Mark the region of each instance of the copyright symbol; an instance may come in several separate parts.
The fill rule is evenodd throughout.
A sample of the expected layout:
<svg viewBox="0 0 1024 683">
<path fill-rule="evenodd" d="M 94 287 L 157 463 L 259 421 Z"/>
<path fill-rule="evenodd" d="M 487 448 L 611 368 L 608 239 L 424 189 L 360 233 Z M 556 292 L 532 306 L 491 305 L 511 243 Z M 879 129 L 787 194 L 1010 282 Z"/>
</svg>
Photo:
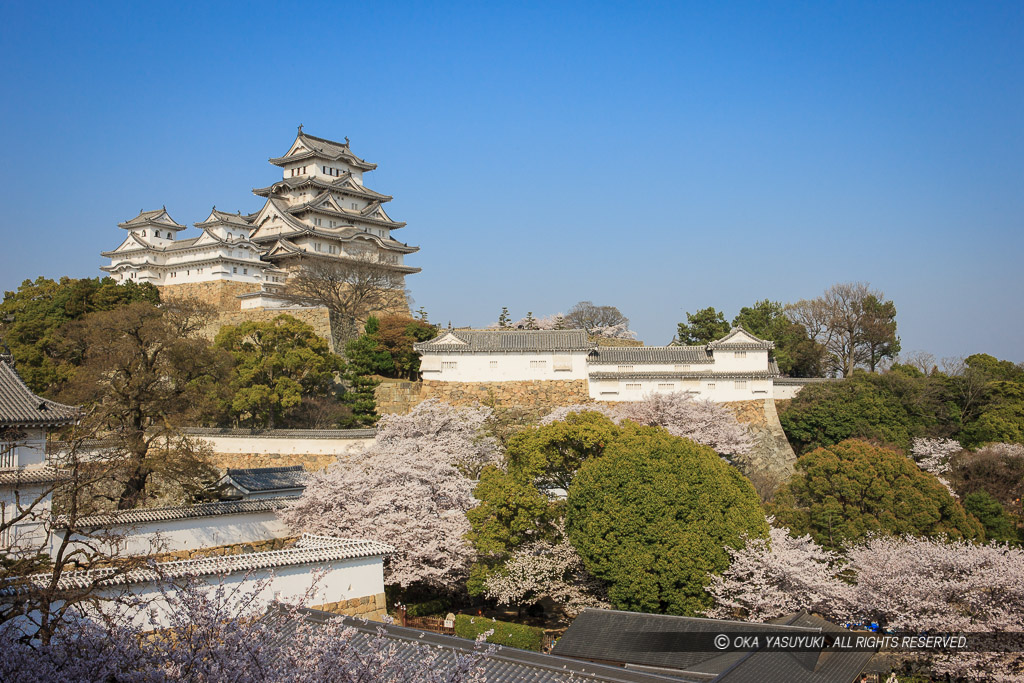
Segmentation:
<svg viewBox="0 0 1024 683">
<path fill-rule="evenodd" d="M 713 640 L 715 647 L 721 650 L 725 649 L 729 646 L 730 642 L 728 636 L 724 634 L 720 634 L 715 636 L 714 640 Z"/>
</svg>

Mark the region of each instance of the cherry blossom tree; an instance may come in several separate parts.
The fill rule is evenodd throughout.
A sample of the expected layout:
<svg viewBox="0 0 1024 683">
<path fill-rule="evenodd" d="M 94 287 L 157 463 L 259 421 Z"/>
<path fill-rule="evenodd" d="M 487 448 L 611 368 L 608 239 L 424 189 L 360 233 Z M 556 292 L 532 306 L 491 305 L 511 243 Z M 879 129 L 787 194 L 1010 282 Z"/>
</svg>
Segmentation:
<svg viewBox="0 0 1024 683">
<path fill-rule="evenodd" d="M 297 606 L 280 605 L 267 612 L 260 610 L 257 596 L 268 586 L 265 580 L 244 587 L 222 583 L 211 589 L 197 581 L 186 581 L 180 586 L 163 585 L 164 615 L 171 623 L 140 620 L 138 609 L 109 611 L 65 623 L 48 643 L 26 641 L 14 621 L 0 624 L 0 646 L 5 654 L 0 660 L 0 680 L 22 683 L 41 683 L 58 680 L 76 681 L 163 682 L 177 681 L 250 683 L 279 682 L 310 683 L 324 681 L 421 681 L 431 683 L 482 682 L 484 658 L 495 650 L 479 644 L 471 654 L 445 653 L 419 645 L 416 657 L 398 656 L 397 646 L 387 639 L 381 627 L 374 638 L 345 625 L 340 618 L 313 621 Z"/>
<path fill-rule="evenodd" d="M 640 401 L 624 403 L 613 406 L 604 403 L 582 404 L 557 408 L 541 420 L 541 425 L 564 419 L 567 414 L 586 411 L 598 412 L 607 416 L 617 423 L 627 419 L 642 425 L 662 427 L 675 436 L 685 437 L 703 445 L 709 446 L 720 454 L 739 455 L 747 453 L 753 446 L 754 440 L 749 430 L 738 422 L 734 414 L 724 406 L 708 401 L 697 401 L 683 392 L 650 394 Z"/>
<path fill-rule="evenodd" d="M 850 594 L 849 618 L 855 621 L 874 621 L 889 629 L 933 632 L 1018 633 L 1024 631 L 1024 550 L 999 544 L 979 545 L 964 541 L 948 542 L 940 539 L 875 537 L 848 551 L 849 568 L 857 577 Z M 933 672 L 975 680 L 1019 681 L 1024 675 L 1024 652 L 960 652 L 955 654 L 934 656 L 932 663 Z"/>
<path fill-rule="evenodd" d="M 609 608 L 606 592 L 602 583 L 587 572 L 580 557 L 564 533 L 564 524 L 558 524 L 559 541 L 555 542 L 543 540 L 530 543 L 515 551 L 502 569 L 489 575 L 485 582 L 485 596 L 505 605 L 533 603 L 548 598 L 560 606 L 568 617 L 574 617 L 586 607 Z"/>
<path fill-rule="evenodd" d="M 962 445 L 957 440 L 949 439 L 914 438 L 911 448 L 911 456 L 921 469 L 934 475 L 947 489 L 953 496 L 957 495 L 947 479 L 943 476 L 949 471 L 951 457 L 963 451 Z"/>
<path fill-rule="evenodd" d="M 387 416 L 381 420 L 376 441 L 368 450 L 351 460 L 335 462 L 325 470 L 310 474 L 304 494 L 279 514 L 294 531 L 349 537 L 369 538 L 393 545 L 397 550 L 385 563 L 385 582 L 407 586 L 416 582 L 443 588 L 462 578 L 475 554 L 464 536 L 471 529 L 464 513 L 477 503 L 472 494 L 474 483 L 466 476 L 497 457 L 497 441 L 480 434 L 480 426 L 489 413 L 484 409 L 456 409 L 436 401 L 424 401 L 406 416 Z"/>
<path fill-rule="evenodd" d="M 729 568 L 721 575 L 712 575 L 710 584 L 705 588 L 715 599 L 715 606 L 704 612 L 709 617 L 731 619 L 740 618 L 761 622 L 804 609 L 835 618 L 848 600 L 849 585 L 837 577 L 842 559 L 837 553 L 823 549 L 807 535 L 795 539 L 786 528 L 772 526 L 769 539 L 747 538 L 745 547 L 737 549 L 727 547 L 731 560 Z"/>
</svg>

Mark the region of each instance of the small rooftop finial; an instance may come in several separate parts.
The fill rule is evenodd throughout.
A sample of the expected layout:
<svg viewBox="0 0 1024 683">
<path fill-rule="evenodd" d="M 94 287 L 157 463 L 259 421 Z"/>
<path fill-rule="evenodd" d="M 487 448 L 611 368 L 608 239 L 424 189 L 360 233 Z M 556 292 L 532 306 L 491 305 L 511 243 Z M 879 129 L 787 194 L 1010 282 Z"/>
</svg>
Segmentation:
<svg viewBox="0 0 1024 683">
<path fill-rule="evenodd" d="M 303 131 L 303 124 L 300 123 L 298 126 L 298 134 L 300 134 L 301 135 Z"/>
<path fill-rule="evenodd" d="M 165 203 L 162 207 L 162 210 L 166 211 L 166 206 Z"/>
<path fill-rule="evenodd" d="M 348 146 L 349 146 L 350 141 L 348 136 L 345 136 L 345 145 Z"/>
</svg>

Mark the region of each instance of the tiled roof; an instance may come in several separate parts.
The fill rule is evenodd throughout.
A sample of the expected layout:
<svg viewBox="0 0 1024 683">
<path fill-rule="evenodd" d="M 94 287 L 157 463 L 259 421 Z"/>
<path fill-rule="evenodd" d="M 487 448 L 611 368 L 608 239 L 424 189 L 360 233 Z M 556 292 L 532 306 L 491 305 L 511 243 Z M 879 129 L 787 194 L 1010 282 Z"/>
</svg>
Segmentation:
<svg viewBox="0 0 1024 683">
<path fill-rule="evenodd" d="M 63 589 L 81 588 L 91 586 L 99 579 L 102 585 L 122 585 L 149 582 L 193 576 L 203 576 L 318 563 L 366 557 L 382 557 L 394 552 L 394 547 L 371 540 L 344 539 L 304 534 L 293 547 L 282 550 L 259 552 L 236 555 L 215 556 L 186 560 L 158 563 L 155 568 L 144 568 L 120 574 L 114 569 L 97 569 L 63 573 L 58 586 Z M 13 585 L 0 590 L 0 595 L 16 593 L 22 589 Z M 28 578 L 29 583 L 35 580 L 42 582 L 51 580 L 48 574 Z"/>
<path fill-rule="evenodd" d="M 95 527 L 115 525 L 124 525 L 173 520 L 271 511 L 282 509 L 287 503 L 294 502 L 294 498 L 286 497 L 276 497 L 248 500 L 215 502 L 184 506 L 173 506 L 157 508 L 145 508 L 115 511 L 79 518 L 77 525 L 85 527 Z M 63 528 L 67 526 L 67 518 L 57 517 L 54 525 Z"/>
<path fill-rule="evenodd" d="M 714 349 L 720 347 L 725 347 L 738 350 L 749 349 L 772 349 L 774 346 L 774 342 L 760 339 L 746 330 L 740 325 L 732 328 L 726 336 L 720 339 L 711 342 L 707 345 L 709 349 Z M 736 336 L 741 334 L 754 340 L 755 341 L 733 341 Z"/>
<path fill-rule="evenodd" d="M 377 199 L 381 201 L 389 201 L 394 198 L 351 181 L 351 172 L 345 172 L 337 180 L 327 181 L 319 176 L 309 175 L 294 177 L 284 178 L 267 187 L 253 189 L 253 193 L 259 196 L 266 197 L 273 193 L 279 186 L 283 185 L 289 189 L 294 189 L 306 186 L 311 186 L 340 193 Z"/>
<path fill-rule="evenodd" d="M 627 347 L 599 347 L 588 358 L 588 364 L 644 364 L 709 364 L 714 362 L 713 357 L 709 354 L 704 346 Z"/>
<path fill-rule="evenodd" d="M 318 439 L 359 438 L 374 438 L 377 432 L 375 428 L 353 429 L 246 429 L 222 428 L 187 428 L 182 430 L 186 434 L 196 436 L 254 437 L 259 438 L 314 438 Z"/>
<path fill-rule="evenodd" d="M 841 378 L 822 378 L 816 377 L 812 378 L 792 377 L 780 377 L 775 380 L 775 385 L 787 386 L 802 386 L 812 384 L 835 382 L 841 381 Z"/>
<path fill-rule="evenodd" d="M 664 683 L 702 680 L 675 676 L 670 677 L 613 666 L 581 661 L 553 655 L 507 647 L 499 647 L 496 651 L 485 658 L 482 663 L 483 680 L 489 683 L 560 683 L 565 681 L 623 683 Z M 390 624 L 381 624 L 315 610 L 304 609 L 300 611 L 308 621 L 314 624 L 322 624 L 333 619 L 342 619 L 344 624 L 356 631 L 354 637 L 359 646 L 368 643 L 382 630 L 385 637 L 395 649 L 393 659 L 400 665 L 410 665 L 424 656 L 424 647 L 429 648 L 430 653 L 437 656 L 438 666 L 451 665 L 457 656 L 469 654 L 477 649 L 474 641 Z M 289 636 L 288 630 L 279 630 L 282 638 Z M 273 612 L 265 618 L 275 618 Z"/>
<path fill-rule="evenodd" d="M 520 351 L 553 352 L 588 351 L 595 348 L 595 344 L 589 341 L 586 330 L 562 330 L 558 331 L 534 330 L 451 330 L 442 332 L 436 339 L 415 344 L 414 348 L 421 352 L 437 351 L 450 352 L 495 352 Z"/>
<path fill-rule="evenodd" d="M 364 170 L 372 170 L 376 168 L 376 164 L 369 163 L 353 154 L 349 148 L 349 142 L 341 143 L 309 135 L 300 131 L 296 139 L 311 151 L 283 157 L 271 158 L 270 163 L 277 165 L 282 165 L 307 158 L 319 157 L 334 160 L 342 159 L 351 165 Z"/>
<path fill-rule="evenodd" d="M 0 485 L 19 485 L 42 484 L 54 482 L 62 478 L 63 474 L 60 470 L 44 465 L 42 466 L 32 466 L 0 470 Z"/>
<path fill-rule="evenodd" d="M 245 493 L 257 492 L 262 493 L 290 490 L 300 490 L 304 488 L 306 477 L 304 467 L 300 466 L 239 469 L 228 469 L 226 474 L 222 481 L 231 485 Z"/>
<path fill-rule="evenodd" d="M 9 360 L 10 356 L 0 356 L 0 426 L 39 427 L 57 426 L 75 423 L 79 416 L 78 408 L 42 398 L 31 392 L 11 365 Z"/>
<path fill-rule="evenodd" d="M 778 375 L 770 371 L 735 371 L 721 372 L 699 371 L 645 371 L 641 370 L 617 372 L 604 372 L 596 371 L 588 373 L 588 377 L 592 380 L 623 379 L 695 379 L 708 380 L 721 379 L 725 380 L 734 379 L 771 379 Z"/>
<path fill-rule="evenodd" d="M 161 209 L 148 211 L 140 211 L 139 215 L 127 221 L 118 224 L 120 228 L 131 229 L 148 225 L 158 226 L 165 229 L 176 230 L 184 230 L 186 226 L 176 223 L 167 212 L 165 207 Z"/>
<path fill-rule="evenodd" d="M 241 228 L 251 229 L 253 227 L 249 221 L 239 213 L 235 214 L 219 211 L 214 207 L 211 211 L 211 213 L 204 221 L 193 224 L 198 227 L 223 223 L 234 225 Z"/>
<path fill-rule="evenodd" d="M 756 650 L 732 652 L 699 651 L 681 646 L 687 635 L 731 633 L 801 633 L 815 635 L 824 632 L 842 633 L 847 630 L 804 612 L 787 615 L 769 624 L 604 610 L 586 609 L 573 622 L 553 649 L 553 653 L 569 657 L 623 663 L 627 665 L 656 667 L 668 674 L 726 683 L 759 683 L 763 681 L 785 681 L 789 683 L 847 683 L 860 674 L 874 653 L 868 652 L 770 652 Z"/>
</svg>

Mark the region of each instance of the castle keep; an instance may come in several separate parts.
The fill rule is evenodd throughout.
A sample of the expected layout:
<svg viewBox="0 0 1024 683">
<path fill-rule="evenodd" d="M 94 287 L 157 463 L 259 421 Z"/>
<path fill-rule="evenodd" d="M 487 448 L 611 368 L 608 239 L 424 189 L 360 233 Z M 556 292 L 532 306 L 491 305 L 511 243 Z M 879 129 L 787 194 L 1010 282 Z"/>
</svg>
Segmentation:
<svg viewBox="0 0 1024 683">
<path fill-rule="evenodd" d="M 101 267 L 117 281 L 149 282 L 161 288 L 163 296 L 194 296 L 215 306 L 222 314 L 251 310 L 253 314 L 232 317 L 262 319 L 257 310 L 275 314 L 296 306 L 279 296 L 291 273 L 314 262 L 355 268 L 369 264 L 385 272 L 398 309 L 408 308 L 404 301 L 405 276 L 421 270 L 404 264 L 404 257 L 419 250 L 392 237 L 405 223 L 392 220 L 383 207 L 392 197 L 364 186 L 364 174 L 377 167 L 352 153 L 347 137 L 343 143 L 307 135 L 301 128 L 285 155 L 268 160 L 282 169 L 282 179 L 252 192 L 266 201 L 256 213 L 226 212 L 213 208 L 205 219 L 194 224 L 201 234 L 181 239 L 180 234 L 187 226 L 177 223 L 165 208 L 141 212 L 136 217 L 118 225 L 128 233 L 118 247 L 101 255 L 110 258 L 110 265 Z"/>
</svg>

